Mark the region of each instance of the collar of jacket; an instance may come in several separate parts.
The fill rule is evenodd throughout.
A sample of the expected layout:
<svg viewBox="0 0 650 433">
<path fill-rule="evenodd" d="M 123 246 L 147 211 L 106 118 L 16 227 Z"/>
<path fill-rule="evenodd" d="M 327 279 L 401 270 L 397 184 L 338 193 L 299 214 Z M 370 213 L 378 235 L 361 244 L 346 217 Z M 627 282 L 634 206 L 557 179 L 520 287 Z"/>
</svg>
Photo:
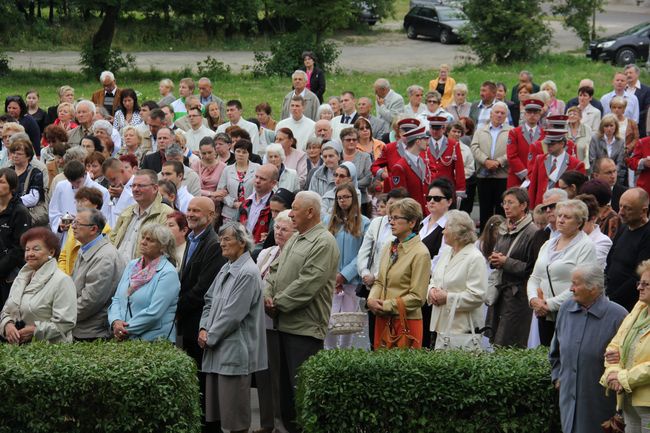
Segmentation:
<svg viewBox="0 0 650 433">
<path fill-rule="evenodd" d="M 93 255 L 106 244 L 109 242 L 104 235 L 109 232 L 106 230 L 107 224 L 104 231 L 99 235 L 102 239 L 96 240 L 98 241 L 87 250 L 85 251 L 81 248 L 79 249 L 79 253 L 84 259 L 92 256 Z"/>
<path fill-rule="evenodd" d="M 27 265 L 24 265 L 15 280 L 15 282 L 22 281 L 23 293 L 28 292 L 38 292 L 48 283 L 58 268 L 58 263 L 56 259 L 51 258 L 42 265 L 39 269 L 35 271 Z"/>
<path fill-rule="evenodd" d="M 420 242 L 420 238 L 418 234 L 416 234 L 416 235 L 407 241 L 405 242 L 399 242 L 398 246 L 398 250 L 401 250 L 406 253 L 407 252 L 416 247 Z"/>
<path fill-rule="evenodd" d="M 303 238 L 307 240 L 308 241 L 313 242 L 318 239 L 321 235 L 323 231 L 326 231 L 326 229 L 322 222 L 317 224 L 313 227 L 304 233 L 298 235 L 299 238 Z"/>
<path fill-rule="evenodd" d="M 240 270 L 248 261 L 252 259 L 249 252 L 245 252 L 233 262 L 228 262 L 223 266 L 227 266 L 226 270 L 225 272 L 234 275 L 232 276 L 237 276 Z"/>
<path fill-rule="evenodd" d="M 589 308 L 587 311 L 590 314 L 600 319 L 606 314 L 607 308 L 607 304 L 609 301 L 602 293 Z M 572 305 L 568 309 L 569 312 L 574 313 L 579 313 L 583 311 L 583 307 L 574 300 L 572 298 L 571 300 Z"/>
<path fill-rule="evenodd" d="M 507 220 L 499 226 L 499 235 L 508 235 L 517 234 L 529 225 L 532 221 L 532 217 L 530 213 L 527 213 L 525 217 L 520 220 L 512 231 L 509 230 Z"/>
</svg>

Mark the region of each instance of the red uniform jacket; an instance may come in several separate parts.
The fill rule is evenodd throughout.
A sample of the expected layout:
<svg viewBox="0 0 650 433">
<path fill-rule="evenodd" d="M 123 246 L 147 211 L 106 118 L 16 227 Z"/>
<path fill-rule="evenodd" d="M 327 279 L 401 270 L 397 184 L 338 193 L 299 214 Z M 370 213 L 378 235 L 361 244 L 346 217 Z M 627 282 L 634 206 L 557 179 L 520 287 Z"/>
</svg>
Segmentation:
<svg viewBox="0 0 650 433">
<path fill-rule="evenodd" d="M 543 155 L 547 154 L 547 145 L 542 145 L 542 138 L 534 143 L 530 146 L 528 161 L 528 167 L 529 177 L 532 170 L 534 164 L 538 155 Z M 571 140 L 567 140 L 566 148 L 566 152 L 571 156 L 578 159 L 577 154 L 575 143 Z"/>
<path fill-rule="evenodd" d="M 424 157 L 429 159 L 428 164 L 432 181 L 439 177 L 444 176 L 454 183 L 455 187 L 455 191 L 466 191 L 463 159 L 459 144 L 454 140 L 450 140 L 443 136 L 441 140 L 441 153 L 440 158 L 436 158 L 435 151 L 432 138 L 429 141 L 429 148 Z"/>
<path fill-rule="evenodd" d="M 538 126 L 534 136 L 529 142 L 522 130 L 523 126 L 519 126 L 509 131 L 507 146 L 508 171 L 507 188 L 516 187 L 520 186 L 523 180 L 515 174 L 528 169 L 530 150 L 530 146 L 538 140 L 544 138 L 544 131 Z M 527 176 L 530 174 L 528 171 Z"/>
<path fill-rule="evenodd" d="M 271 222 L 272 216 L 270 209 L 270 202 L 271 194 L 264 207 L 261 211 L 256 223 L 253 229 L 252 234 L 255 243 L 258 244 L 262 242 L 262 234 L 270 231 L 269 227 Z M 241 205 L 239 211 L 239 221 L 242 225 L 246 226 L 249 210 L 252 203 L 252 199 L 246 199 Z"/>
<path fill-rule="evenodd" d="M 403 187 L 409 192 L 410 196 L 420 204 L 424 215 L 428 215 L 428 210 L 426 204 L 426 196 L 428 192 L 429 180 L 427 174 L 423 176 L 419 176 L 415 170 L 411 166 L 406 157 L 401 157 L 395 164 L 390 167 L 390 175 L 389 177 L 391 188 Z"/>
<path fill-rule="evenodd" d="M 379 157 L 375 159 L 371 166 L 371 171 L 373 176 L 377 176 L 377 173 L 382 169 L 390 174 L 391 169 L 397 161 L 401 159 L 405 151 L 403 147 L 401 148 L 399 142 L 395 141 L 387 144 L 383 149 Z M 390 176 L 384 180 L 384 185 L 383 192 L 387 192 L 391 190 L 391 185 Z"/>
<path fill-rule="evenodd" d="M 547 190 L 556 186 L 556 184 L 549 184 L 549 173 L 552 157 L 548 154 L 545 155 L 538 155 L 535 160 L 532 170 L 529 174 L 530 186 L 529 184 L 528 191 L 531 209 L 543 202 L 543 195 Z M 565 157 L 563 163 L 555 169 L 559 171 L 558 179 L 566 170 L 577 170 L 584 174 L 586 173 L 584 163 L 571 155 L 567 155 L 568 158 Z"/>
<path fill-rule="evenodd" d="M 639 162 L 650 155 L 650 137 L 645 137 L 638 141 L 634 149 L 632 157 L 626 159 L 626 162 L 629 168 L 634 170 L 638 170 Z M 650 194 L 650 164 L 644 163 L 644 167 L 637 179 L 636 185 Z"/>
</svg>

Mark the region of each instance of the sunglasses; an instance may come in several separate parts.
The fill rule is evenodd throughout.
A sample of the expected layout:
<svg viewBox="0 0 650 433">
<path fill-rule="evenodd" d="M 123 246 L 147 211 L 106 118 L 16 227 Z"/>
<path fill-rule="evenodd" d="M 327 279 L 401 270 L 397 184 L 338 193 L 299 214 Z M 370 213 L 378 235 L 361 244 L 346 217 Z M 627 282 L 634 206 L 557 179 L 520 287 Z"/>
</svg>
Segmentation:
<svg viewBox="0 0 650 433">
<path fill-rule="evenodd" d="M 540 208 L 544 211 L 554 210 L 556 207 L 556 203 L 550 203 L 552 204 L 545 205 Z"/>
<path fill-rule="evenodd" d="M 427 202 L 429 202 L 432 200 L 437 203 L 442 201 L 444 199 L 448 199 L 444 196 L 435 196 L 427 195 L 426 198 Z"/>
</svg>

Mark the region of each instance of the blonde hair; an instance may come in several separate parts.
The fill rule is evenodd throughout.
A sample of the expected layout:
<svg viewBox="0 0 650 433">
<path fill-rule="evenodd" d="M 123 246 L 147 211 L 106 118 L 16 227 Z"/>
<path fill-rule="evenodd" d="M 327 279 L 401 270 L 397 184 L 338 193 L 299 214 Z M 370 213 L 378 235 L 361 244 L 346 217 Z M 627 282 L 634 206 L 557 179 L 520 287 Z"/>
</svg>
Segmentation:
<svg viewBox="0 0 650 433">
<path fill-rule="evenodd" d="M 476 226 L 473 220 L 466 212 L 457 210 L 451 210 L 447 212 L 447 223 L 445 227 L 446 230 L 454 235 L 458 242 L 464 246 L 472 243 L 477 240 L 476 230 Z"/>
<path fill-rule="evenodd" d="M 620 139 L 619 123 L 615 115 L 610 113 L 602 117 L 599 126 L 598 130 L 598 134 L 599 138 L 603 138 L 605 136 L 604 129 L 606 125 L 613 124 L 615 127 L 614 136 L 616 139 Z"/>
<path fill-rule="evenodd" d="M 121 134 L 123 138 L 127 132 L 132 130 L 135 132 L 139 142 L 138 145 L 139 147 L 142 143 L 143 139 L 143 137 L 139 129 L 132 125 L 127 125 L 122 129 Z"/>
<path fill-rule="evenodd" d="M 422 220 L 423 216 L 422 209 L 419 203 L 411 198 L 404 198 L 396 201 L 391 204 L 388 209 L 388 215 L 391 215 L 394 211 L 398 211 L 402 213 L 405 218 L 409 221 L 414 221 L 415 225 L 413 230 L 415 231 L 419 230 L 419 226 Z"/>
<path fill-rule="evenodd" d="M 16 133 L 25 133 L 25 129 L 23 126 L 16 122 L 8 122 L 4 124 L 3 129 L 3 133 L 11 132 Z"/>
<path fill-rule="evenodd" d="M 580 226 L 580 230 L 588 220 L 589 216 L 589 212 L 587 206 L 583 201 L 575 199 L 572 199 L 563 201 L 557 203 L 556 208 L 556 212 L 566 208 L 572 210 L 574 216 L 581 221 Z"/>
<path fill-rule="evenodd" d="M 641 277 L 644 273 L 649 272 L 650 272 L 650 259 L 642 261 L 638 266 L 637 265 L 636 271 L 639 277 Z"/>
</svg>

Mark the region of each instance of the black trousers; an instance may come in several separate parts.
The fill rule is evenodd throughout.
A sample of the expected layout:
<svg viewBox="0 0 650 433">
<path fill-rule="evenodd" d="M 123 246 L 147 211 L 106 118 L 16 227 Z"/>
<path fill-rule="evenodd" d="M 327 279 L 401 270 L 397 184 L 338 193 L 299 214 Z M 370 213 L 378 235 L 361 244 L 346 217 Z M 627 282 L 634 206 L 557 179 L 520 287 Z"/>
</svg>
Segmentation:
<svg viewBox="0 0 650 433">
<path fill-rule="evenodd" d="M 503 193 L 506 191 L 507 179 L 485 178 L 478 178 L 478 186 L 479 204 L 480 214 L 480 226 L 482 231 L 488 219 L 495 214 L 504 215 L 504 211 L 501 205 Z"/>
<path fill-rule="evenodd" d="M 465 211 L 467 213 L 471 215 L 473 209 L 477 186 L 477 177 L 474 175 L 467 179 L 466 180 L 466 198 L 462 199 L 459 210 Z"/>
<path fill-rule="evenodd" d="M 278 331 L 279 338 L 280 358 L 280 379 L 281 409 L 283 422 L 286 429 L 291 433 L 296 433 L 301 431 L 296 423 L 295 400 L 295 396 L 296 378 L 298 369 L 307 359 L 323 349 L 324 345 L 324 341 L 311 337 L 290 334 Z"/>
<path fill-rule="evenodd" d="M 538 325 L 540 341 L 541 345 L 548 347 L 550 347 L 551 342 L 554 334 L 555 328 L 555 321 L 549 321 L 544 317 L 540 317 L 542 318 L 538 318 Z"/>
</svg>

